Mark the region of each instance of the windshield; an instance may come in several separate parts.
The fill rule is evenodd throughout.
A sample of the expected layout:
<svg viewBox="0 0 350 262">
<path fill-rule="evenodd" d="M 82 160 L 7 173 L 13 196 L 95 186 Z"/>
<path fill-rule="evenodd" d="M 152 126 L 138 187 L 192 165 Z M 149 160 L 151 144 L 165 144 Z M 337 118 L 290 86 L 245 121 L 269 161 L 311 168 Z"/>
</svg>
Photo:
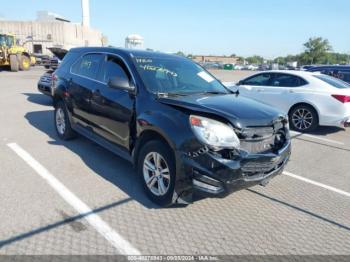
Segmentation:
<svg viewBox="0 0 350 262">
<path fill-rule="evenodd" d="M 157 93 L 178 94 L 182 95 L 198 93 L 230 93 L 219 81 L 214 78 L 202 68 L 198 65 L 188 60 L 180 58 L 164 58 L 142 57 L 135 57 L 134 62 L 138 72 L 142 79 L 146 87 L 150 92 Z"/>
<path fill-rule="evenodd" d="M 0 35 L 0 46 L 5 46 L 9 47 L 13 46 L 14 38 L 11 36 L 4 35 Z"/>
<path fill-rule="evenodd" d="M 333 77 L 326 75 L 316 75 L 315 77 L 331 85 L 336 88 L 342 89 L 346 88 L 350 88 L 350 85 L 347 83 L 343 81 Z"/>
</svg>

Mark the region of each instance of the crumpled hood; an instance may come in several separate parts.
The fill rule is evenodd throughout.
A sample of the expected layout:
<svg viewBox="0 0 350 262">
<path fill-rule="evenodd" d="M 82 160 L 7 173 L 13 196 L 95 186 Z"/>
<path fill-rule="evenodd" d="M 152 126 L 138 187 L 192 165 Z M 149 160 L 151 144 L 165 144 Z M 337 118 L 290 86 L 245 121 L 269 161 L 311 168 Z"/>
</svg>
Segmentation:
<svg viewBox="0 0 350 262">
<path fill-rule="evenodd" d="M 240 128 L 258 126 L 271 126 L 276 120 L 280 119 L 283 115 L 281 112 L 269 106 L 248 98 L 234 95 L 205 95 L 200 95 L 176 96 L 159 98 L 159 101 L 166 104 L 185 108 L 194 111 L 213 114 L 226 119 L 232 123 L 235 127 Z"/>
</svg>

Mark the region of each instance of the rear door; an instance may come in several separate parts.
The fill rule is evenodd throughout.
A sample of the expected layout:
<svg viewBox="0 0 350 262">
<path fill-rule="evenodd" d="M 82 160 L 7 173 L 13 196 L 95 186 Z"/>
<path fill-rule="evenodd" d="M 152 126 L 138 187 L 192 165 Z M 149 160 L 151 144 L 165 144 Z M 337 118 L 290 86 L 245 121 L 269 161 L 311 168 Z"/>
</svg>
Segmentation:
<svg viewBox="0 0 350 262">
<path fill-rule="evenodd" d="M 93 126 L 93 117 L 91 105 L 91 101 L 93 92 L 96 88 L 96 80 L 103 57 L 103 55 L 93 53 L 95 54 L 87 54 L 81 57 L 78 61 L 73 64 L 71 68 L 71 72 L 69 82 L 69 92 L 70 96 L 73 106 L 73 118 L 74 122 L 78 123 L 84 126 Z"/>
<path fill-rule="evenodd" d="M 116 77 L 128 78 L 130 82 L 134 84 L 130 72 L 128 68 L 121 58 L 113 55 L 105 55 L 101 67 L 98 78 L 99 82 L 95 85 L 95 89 L 93 91 L 91 103 L 93 112 L 93 118 L 98 127 L 97 132 L 106 139 L 122 147 L 127 149 L 129 148 L 130 130 L 130 124 L 133 117 L 135 97 L 125 90 L 118 89 L 109 87 L 107 84 L 110 79 Z"/>
</svg>

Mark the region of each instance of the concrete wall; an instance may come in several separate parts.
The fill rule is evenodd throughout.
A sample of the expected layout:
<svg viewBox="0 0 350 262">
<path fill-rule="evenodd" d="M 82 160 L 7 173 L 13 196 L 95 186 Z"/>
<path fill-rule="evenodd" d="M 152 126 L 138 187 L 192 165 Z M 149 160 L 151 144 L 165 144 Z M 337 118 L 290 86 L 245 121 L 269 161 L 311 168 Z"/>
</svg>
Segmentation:
<svg viewBox="0 0 350 262">
<path fill-rule="evenodd" d="M 49 47 L 59 47 L 69 49 L 73 47 L 86 46 L 102 46 L 102 40 L 103 36 L 102 33 L 97 30 L 82 26 L 78 24 L 54 21 L 56 22 L 38 22 L 30 21 L 26 22 L 18 21 L 0 21 L 0 33 L 11 33 L 16 34 L 17 38 L 21 40 L 22 43 L 26 42 L 25 45 L 31 52 L 34 52 L 33 47 L 34 44 L 42 45 L 43 54 L 52 54 L 46 49 Z"/>
</svg>

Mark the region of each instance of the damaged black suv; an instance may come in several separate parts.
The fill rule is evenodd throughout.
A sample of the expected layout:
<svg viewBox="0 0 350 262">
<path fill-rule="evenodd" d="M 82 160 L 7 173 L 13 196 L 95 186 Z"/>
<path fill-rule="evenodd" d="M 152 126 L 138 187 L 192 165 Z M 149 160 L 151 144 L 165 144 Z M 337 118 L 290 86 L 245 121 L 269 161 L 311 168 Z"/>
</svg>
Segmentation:
<svg viewBox="0 0 350 262">
<path fill-rule="evenodd" d="M 287 118 L 271 107 L 243 97 L 229 90 L 204 69 L 190 60 L 178 56 L 154 52 L 109 48 L 75 48 L 68 53 L 53 77 L 54 121 L 58 136 L 65 140 L 71 139 L 78 133 L 92 140 L 133 163 L 141 180 L 146 193 L 158 205 L 169 205 L 175 203 L 190 203 L 195 195 L 221 197 L 238 190 L 259 184 L 265 185 L 272 178 L 281 173 L 290 156 L 291 146 Z"/>
</svg>

